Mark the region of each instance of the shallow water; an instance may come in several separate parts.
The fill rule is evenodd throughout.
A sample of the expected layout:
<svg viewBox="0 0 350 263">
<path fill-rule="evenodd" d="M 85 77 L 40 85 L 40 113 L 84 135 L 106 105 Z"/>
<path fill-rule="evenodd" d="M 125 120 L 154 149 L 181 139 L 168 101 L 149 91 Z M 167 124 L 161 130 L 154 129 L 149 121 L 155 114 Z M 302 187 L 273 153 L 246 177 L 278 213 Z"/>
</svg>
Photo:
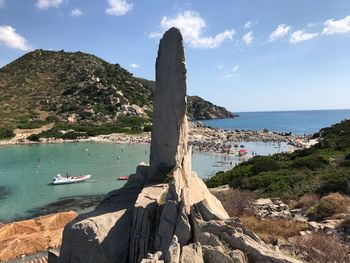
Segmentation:
<svg viewBox="0 0 350 263">
<path fill-rule="evenodd" d="M 117 177 L 133 173 L 138 163 L 143 162 L 148 163 L 149 153 L 149 145 L 128 145 L 108 143 L 64 143 L 60 144 L 22 145 L 0 147 L 0 222 L 12 221 L 17 219 L 28 218 L 42 214 L 59 211 L 70 208 L 81 209 L 87 207 L 98 200 L 101 196 L 114 189 L 118 189 L 124 185 L 125 181 L 117 181 Z M 221 170 L 226 170 L 230 168 L 230 161 L 233 165 L 241 160 L 237 156 L 229 155 L 194 152 L 193 157 L 193 168 L 203 179 Z M 87 182 L 76 184 L 52 186 L 50 182 L 57 173 L 77 175 L 82 174 L 92 174 L 92 179 Z M 283 145 L 279 149 L 278 144 L 270 143 L 258 143 L 248 142 L 244 145 L 250 150 L 260 154 L 269 154 L 287 150 L 287 146 Z"/>
</svg>

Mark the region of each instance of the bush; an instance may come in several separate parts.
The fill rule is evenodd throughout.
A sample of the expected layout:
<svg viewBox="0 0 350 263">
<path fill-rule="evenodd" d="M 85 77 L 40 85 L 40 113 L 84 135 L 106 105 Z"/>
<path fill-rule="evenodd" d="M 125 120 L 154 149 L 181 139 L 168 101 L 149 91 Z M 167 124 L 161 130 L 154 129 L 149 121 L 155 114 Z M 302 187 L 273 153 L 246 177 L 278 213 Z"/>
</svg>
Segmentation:
<svg viewBox="0 0 350 263">
<path fill-rule="evenodd" d="M 297 158 L 295 159 L 291 165 L 292 168 L 300 169 L 303 168 L 307 168 L 311 170 L 316 170 L 322 168 L 326 165 L 329 164 L 329 161 L 323 157 L 321 156 L 309 156 L 311 157 Z"/>
<path fill-rule="evenodd" d="M 219 192 L 212 192 L 221 202 L 223 206 L 227 212 L 231 217 L 235 217 L 239 216 L 248 211 L 251 210 L 251 204 L 256 198 L 256 194 L 248 190 L 244 190 L 234 189 L 230 188 L 229 190 L 223 190 Z"/>
<path fill-rule="evenodd" d="M 272 219 L 268 218 L 262 219 L 258 219 L 254 216 L 249 216 L 245 215 L 240 218 L 243 224 L 248 228 L 252 230 L 265 242 L 275 245 L 277 245 L 277 240 L 282 239 L 286 240 L 291 237 L 299 235 L 299 232 L 307 230 L 311 227 L 305 222 L 297 222 L 292 220 L 280 219 Z"/>
<path fill-rule="evenodd" d="M 38 134 L 33 134 L 27 137 L 27 138 L 29 141 L 38 142 L 40 141 L 40 138 Z"/>
<path fill-rule="evenodd" d="M 151 132 L 152 130 L 152 125 L 148 124 L 146 125 L 145 125 L 143 130 L 145 131 L 143 132 Z"/>
<path fill-rule="evenodd" d="M 338 169 L 332 169 L 332 170 L 325 172 L 322 176 L 322 180 L 320 185 L 316 191 L 322 196 L 330 193 L 339 192 L 345 194 L 349 194 L 350 176 L 350 172 L 346 169 L 342 170 Z"/>
<path fill-rule="evenodd" d="M 296 208 L 301 208 L 304 212 L 308 210 L 311 206 L 315 205 L 320 199 L 320 197 L 318 194 L 314 193 L 308 193 L 304 195 L 303 195 L 296 204 L 295 207 Z"/>
<path fill-rule="evenodd" d="M 0 128 L 0 137 L 1 141 L 3 139 L 9 139 L 15 136 L 14 132 L 11 128 L 3 127 L 5 128 Z"/>
<path fill-rule="evenodd" d="M 48 123 L 46 121 L 38 120 L 30 120 L 32 121 L 23 122 L 19 122 L 21 123 L 17 124 L 17 128 L 22 129 L 34 129 L 39 128 Z"/>
<path fill-rule="evenodd" d="M 350 160 L 350 153 L 349 153 L 345 156 L 345 160 Z"/>
<path fill-rule="evenodd" d="M 334 193 L 321 198 L 320 200 L 317 204 L 313 206 L 306 211 L 306 216 L 307 216 L 313 220 L 321 220 L 327 217 L 330 217 L 338 213 L 345 213 L 350 211 L 350 198 L 342 195 L 338 193 Z"/>
<path fill-rule="evenodd" d="M 350 262 L 349 251 L 349 245 L 343 243 L 339 237 L 335 235 L 330 235 L 322 233 L 314 233 L 311 235 L 307 235 L 294 238 L 291 240 L 294 247 L 298 253 L 308 256 L 308 262 L 326 263 L 333 262 L 335 263 Z"/>
<path fill-rule="evenodd" d="M 262 172 L 272 171 L 276 171 L 281 168 L 280 167 L 279 163 L 273 159 L 269 158 L 258 158 L 254 163 L 252 167 L 252 172 L 255 176 L 256 175 Z"/>
</svg>

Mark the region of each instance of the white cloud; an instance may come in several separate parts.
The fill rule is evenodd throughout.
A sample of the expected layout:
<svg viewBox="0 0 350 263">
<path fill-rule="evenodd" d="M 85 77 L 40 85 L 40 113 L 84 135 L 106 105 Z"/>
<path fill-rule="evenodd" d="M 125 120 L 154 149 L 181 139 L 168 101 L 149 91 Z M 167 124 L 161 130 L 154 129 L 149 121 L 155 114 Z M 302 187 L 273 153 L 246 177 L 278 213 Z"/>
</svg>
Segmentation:
<svg viewBox="0 0 350 263">
<path fill-rule="evenodd" d="M 185 42 L 190 44 L 190 46 L 197 48 L 215 48 L 220 46 L 224 41 L 228 39 L 232 40 L 235 33 L 234 29 L 228 30 L 223 31 L 225 32 L 220 33 L 215 36 L 203 36 L 203 31 L 206 27 L 206 23 L 204 19 L 197 13 L 192 11 L 186 11 L 177 14 L 174 18 L 165 16 L 161 19 L 160 28 L 161 32 L 153 32 L 148 35 L 149 38 L 157 38 L 161 36 L 163 32 L 167 30 L 172 27 L 177 27 L 181 32 L 183 36 Z"/>
<path fill-rule="evenodd" d="M 63 2 L 63 0 L 38 0 L 36 4 L 37 7 L 41 9 L 45 9 L 44 10 L 51 8 L 49 7 L 53 7 L 58 8 Z"/>
<path fill-rule="evenodd" d="M 302 30 L 294 31 L 290 38 L 290 42 L 293 43 L 297 43 L 305 41 L 310 40 L 318 36 L 318 33 L 305 33 L 305 29 Z"/>
<path fill-rule="evenodd" d="M 322 32 L 322 34 L 330 35 L 335 34 L 345 34 L 350 33 L 350 16 L 348 16 L 343 19 L 338 20 L 330 19 L 324 22 L 324 26 L 325 26 Z"/>
<path fill-rule="evenodd" d="M 76 17 L 83 15 L 83 12 L 78 8 L 76 8 L 71 11 L 71 16 L 78 16 Z"/>
<path fill-rule="evenodd" d="M 273 31 L 269 37 L 269 42 L 272 42 L 282 38 L 286 36 L 290 30 L 291 28 L 291 27 L 284 24 L 280 24 L 275 30 L 274 33 Z"/>
<path fill-rule="evenodd" d="M 232 70 L 234 71 L 232 72 L 234 72 L 238 71 L 239 67 L 239 65 L 235 65 Z"/>
<path fill-rule="evenodd" d="M 109 6 L 110 7 L 106 9 L 105 12 L 107 15 L 120 16 L 124 15 L 133 9 L 133 4 L 128 3 L 126 0 L 107 0 Z"/>
<path fill-rule="evenodd" d="M 248 45 L 249 45 L 253 42 L 254 38 L 253 31 L 251 31 L 249 32 L 242 37 L 244 38 L 242 38 L 245 44 Z"/>
<path fill-rule="evenodd" d="M 133 63 L 129 65 L 129 67 L 135 69 L 140 67 L 140 65 Z"/>
<path fill-rule="evenodd" d="M 251 21 L 247 21 L 244 26 L 245 29 L 248 29 L 252 27 L 253 26 L 253 22 Z"/>
<path fill-rule="evenodd" d="M 0 8 L 6 7 L 5 6 L 5 0 L 0 0 Z"/>
<path fill-rule="evenodd" d="M 10 48 L 25 51 L 29 51 L 32 49 L 30 45 L 26 39 L 22 36 L 16 32 L 16 29 L 10 26 L 0 26 L 0 44 L 2 44 Z"/>
</svg>

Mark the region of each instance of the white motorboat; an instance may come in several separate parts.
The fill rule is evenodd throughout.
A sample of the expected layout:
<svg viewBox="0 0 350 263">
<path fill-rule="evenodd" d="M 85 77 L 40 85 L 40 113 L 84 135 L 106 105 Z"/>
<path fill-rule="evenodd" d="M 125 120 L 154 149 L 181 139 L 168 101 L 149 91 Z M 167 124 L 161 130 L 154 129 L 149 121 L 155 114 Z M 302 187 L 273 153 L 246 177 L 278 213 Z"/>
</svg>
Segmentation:
<svg viewBox="0 0 350 263">
<path fill-rule="evenodd" d="M 72 176 L 66 175 L 68 176 L 63 176 L 60 174 L 56 174 L 58 175 L 54 177 L 52 183 L 53 185 L 68 184 L 82 182 L 86 180 L 91 178 L 91 175 L 86 175 Z"/>
</svg>

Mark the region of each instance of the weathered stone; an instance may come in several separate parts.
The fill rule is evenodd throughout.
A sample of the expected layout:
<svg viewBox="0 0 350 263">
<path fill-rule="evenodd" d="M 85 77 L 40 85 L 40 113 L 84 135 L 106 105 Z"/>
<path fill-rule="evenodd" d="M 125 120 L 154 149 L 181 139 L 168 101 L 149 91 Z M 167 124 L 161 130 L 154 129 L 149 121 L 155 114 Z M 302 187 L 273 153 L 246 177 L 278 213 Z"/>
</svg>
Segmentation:
<svg viewBox="0 0 350 263">
<path fill-rule="evenodd" d="M 153 254 L 150 254 L 149 252 L 147 259 L 142 259 L 141 263 L 164 263 L 164 261 L 162 260 L 160 260 L 160 258 L 162 255 L 162 253 L 158 251 L 159 252 L 157 252 Z"/>
<path fill-rule="evenodd" d="M 129 249 L 129 262 L 139 262 L 147 256 L 148 252 L 153 246 L 150 239 L 154 238 L 156 229 L 155 225 L 156 221 L 156 217 L 158 212 L 160 200 L 164 193 L 166 193 L 168 186 L 167 184 L 160 184 L 156 185 L 150 186 L 145 187 L 139 195 L 134 206 L 132 224 L 132 231 L 130 236 Z"/>
<path fill-rule="evenodd" d="M 185 55 L 183 45 L 183 40 L 180 31 L 175 28 L 171 28 L 164 35 L 160 42 L 159 47 L 156 65 L 156 87 L 154 99 L 154 109 L 151 148 L 150 164 L 151 168 L 149 176 L 150 181 L 165 180 L 165 173 L 177 166 L 180 167 L 183 158 L 187 151 L 187 129 L 186 108 L 186 78 Z"/>
<path fill-rule="evenodd" d="M 129 240 L 132 227 L 131 225 L 133 208 L 138 195 L 142 189 L 136 188 L 122 188 L 108 194 L 104 200 L 93 211 L 79 216 L 65 227 L 63 234 L 62 246 L 61 246 L 59 262 L 64 263 L 93 263 L 97 262 L 104 263 L 113 263 L 117 258 L 120 263 L 127 262 L 129 251 Z"/>
<path fill-rule="evenodd" d="M 48 252 L 48 262 L 53 263 L 58 263 L 59 261 L 59 251 L 50 249 Z"/>
<path fill-rule="evenodd" d="M 207 263 L 219 263 L 217 262 L 224 263 L 248 263 L 248 261 L 244 254 L 240 251 L 239 250 L 235 250 L 226 255 L 225 251 L 220 247 L 215 247 L 204 245 L 206 246 L 202 246 L 203 252 L 204 262 Z"/>
<path fill-rule="evenodd" d="M 210 233 L 206 232 L 203 232 L 198 234 L 198 242 L 202 244 L 203 245 L 208 245 L 214 247 L 218 246 L 222 246 L 222 244 L 216 236 Z"/>
<path fill-rule="evenodd" d="M 160 221 L 156 235 L 155 244 L 155 250 L 160 251 L 164 254 L 166 254 L 172 240 L 174 233 L 178 216 L 178 209 L 179 205 L 177 201 L 173 200 L 167 200 L 164 206 Z"/>
<path fill-rule="evenodd" d="M 183 247 L 182 250 L 180 263 L 204 263 L 203 258 L 202 248 L 201 244 L 197 242 L 198 243 L 193 243 Z"/>
<path fill-rule="evenodd" d="M 179 263 L 180 259 L 181 248 L 176 235 L 174 235 L 171 243 L 166 256 L 165 259 L 165 263 Z"/>
<path fill-rule="evenodd" d="M 299 261 L 288 257 L 271 249 L 262 243 L 257 242 L 249 236 L 243 233 L 239 233 L 234 227 L 227 224 L 221 220 L 213 220 L 208 222 L 202 221 L 198 222 L 200 228 L 202 232 L 208 232 L 213 234 L 223 240 L 228 244 L 229 248 L 233 250 L 237 249 L 244 252 L 248 256 L 249 262 L 258 262 L 281 263 L 294 263 Z"/>
<path fill-rule="evenodd" d="M 246 254 L 239 250 L 232 250 L 229 254 L 229 255 L 233 260 L 234 263 L 248 263 L 248 259 L 246 255 Z"/>
<path fill-rule="evenodd" d="M 178 239 L 178 241 L 181 246 L 181 247 L 187 245 L 191 238 L 191 228 L 188 217 L 186 213 L 185 208 L 183 204 L 181 204 L 180 207 L 180 211 L 176 224 L 175 231 L 175 235 Z"/>
</svg>

